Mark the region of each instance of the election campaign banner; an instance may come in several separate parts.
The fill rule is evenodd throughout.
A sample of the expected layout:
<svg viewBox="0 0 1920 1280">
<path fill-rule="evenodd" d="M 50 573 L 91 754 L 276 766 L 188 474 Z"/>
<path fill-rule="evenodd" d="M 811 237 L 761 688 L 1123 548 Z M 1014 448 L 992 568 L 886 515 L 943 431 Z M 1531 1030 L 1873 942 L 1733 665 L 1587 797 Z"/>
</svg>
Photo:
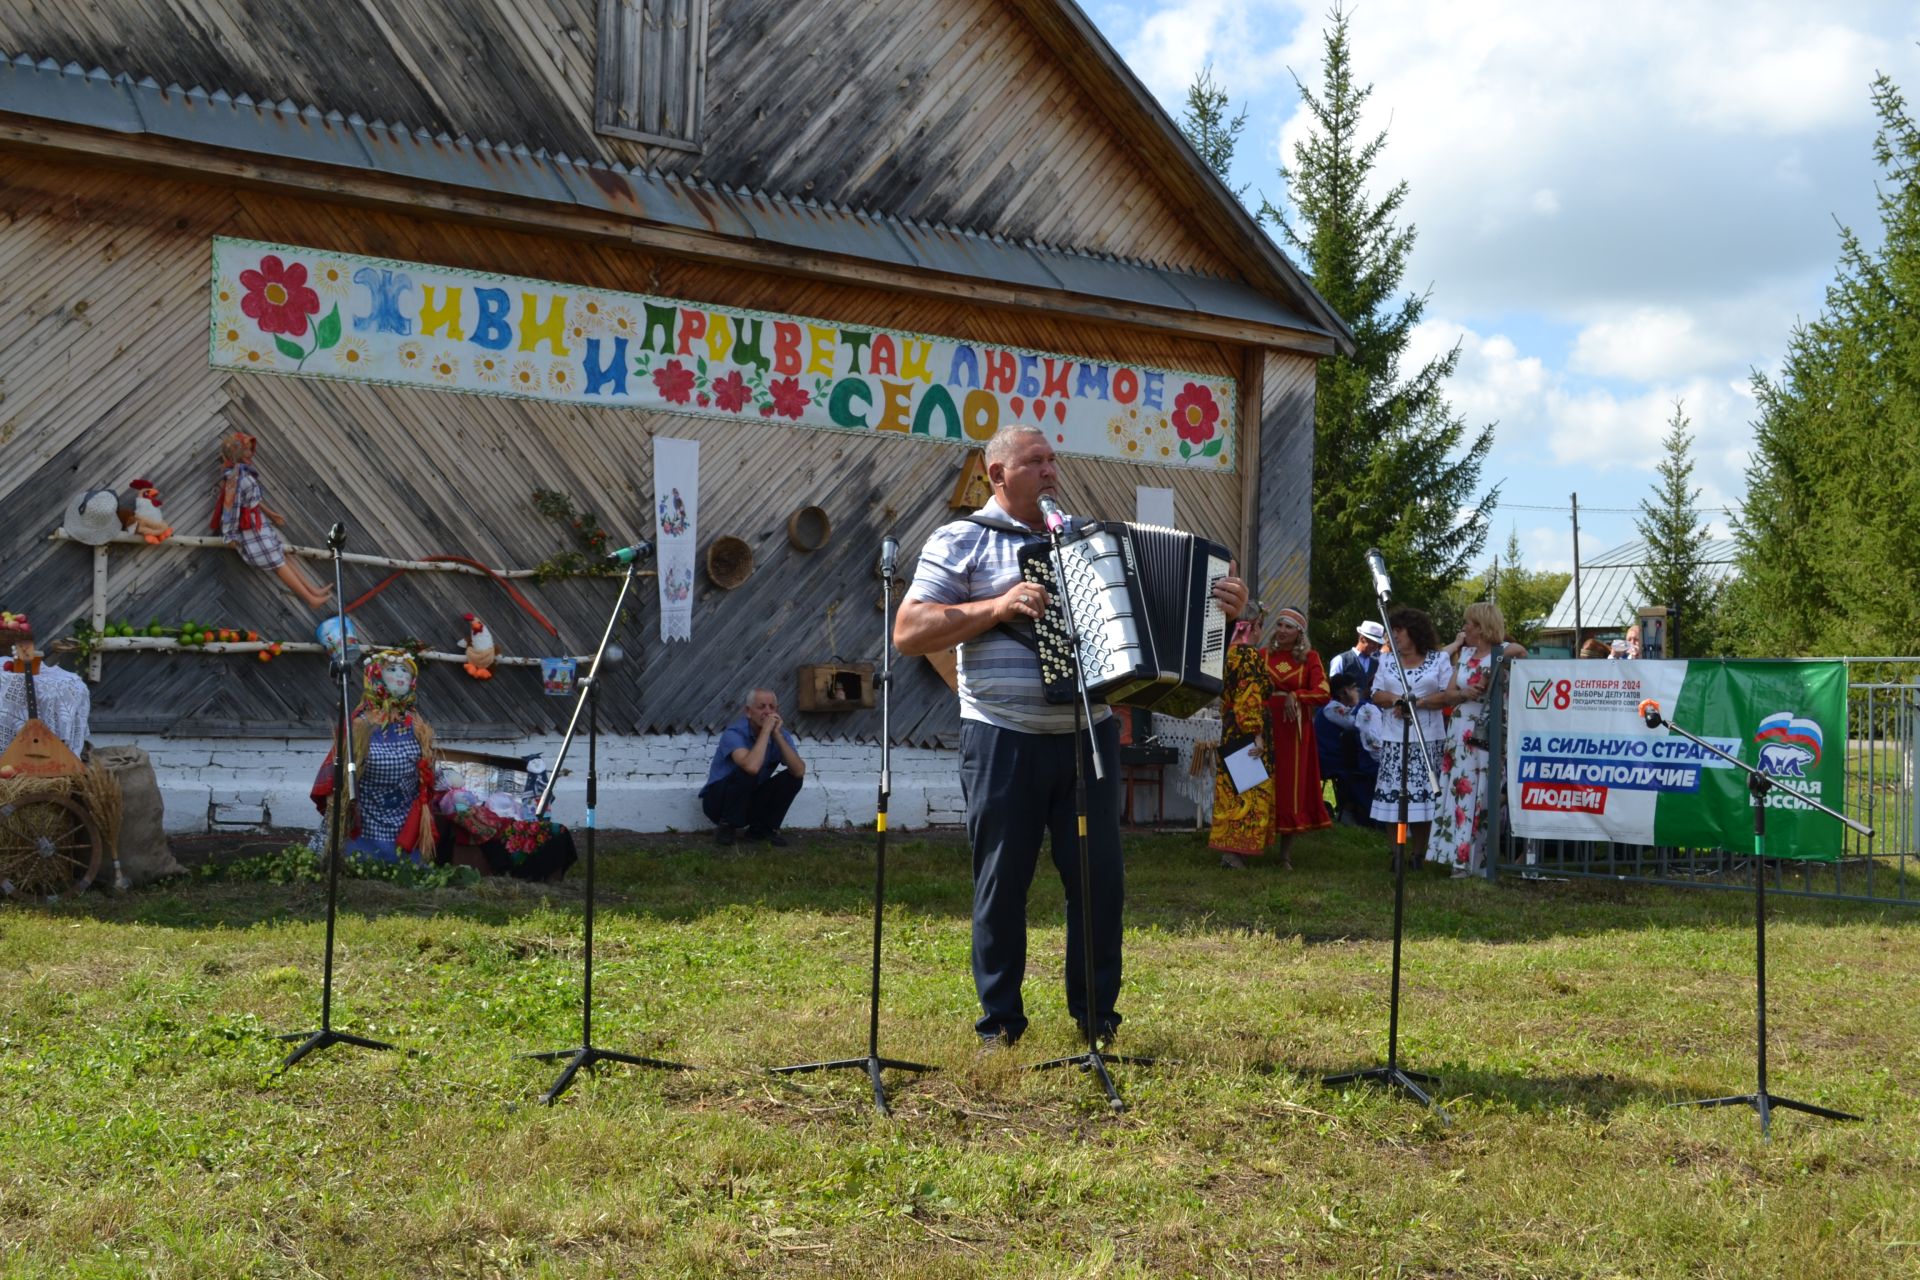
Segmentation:
<svg viewBox="0 0 1920 1280">
<path fill-rule="evenodd" d="M 1745 773 L 1662 726 L 1649 730 L 1638 708 L 1648 698 L 1659 703 L 1663 716 L 1750 766 L 1843 812 L 1847 710 L 1846 668 L 1841 662 L 1786 660 L 1583 661 L 1526 659 L 1515 662 L 1508 691 L 1507 780 L 1511 821 L 1516 835 L 1528 838 L 1603 840 L 1637 844 L 1750 850 L 1753 842 L 1753 818 Z M 1766 855 L 1831 860 L 1843 851 L 1841 825 L 1776 788 L 1767 798 Z"/>
</svg>

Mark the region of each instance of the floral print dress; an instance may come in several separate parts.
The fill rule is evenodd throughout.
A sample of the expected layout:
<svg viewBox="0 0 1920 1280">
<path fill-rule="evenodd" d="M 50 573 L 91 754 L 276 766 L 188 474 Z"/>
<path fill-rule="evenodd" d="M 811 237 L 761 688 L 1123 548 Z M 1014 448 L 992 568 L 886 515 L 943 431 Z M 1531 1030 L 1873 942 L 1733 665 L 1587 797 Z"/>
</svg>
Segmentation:
<svg viewBox="0 0 1920 1280">
<path fill-rule="evenodd" d="M 1476 873 L 1484 864 L 1489 823 L 1487 814 L 1489 754 L 1485 747 L 1469 745 L 1468 738 L 1485 739 L 1478 731 L 1485 713 L 1484 699 L 1476 698 L 1458 704 L 1450 714 L 1439 762 L 1442 791 L 1426 855 L 1429 861 Z M 1484 686 L 1491 676 L 1492 651 L 1463 646 L 1456 661 L 1456 679 L 1462 690 L 1476 683 Z"/>
</svg>

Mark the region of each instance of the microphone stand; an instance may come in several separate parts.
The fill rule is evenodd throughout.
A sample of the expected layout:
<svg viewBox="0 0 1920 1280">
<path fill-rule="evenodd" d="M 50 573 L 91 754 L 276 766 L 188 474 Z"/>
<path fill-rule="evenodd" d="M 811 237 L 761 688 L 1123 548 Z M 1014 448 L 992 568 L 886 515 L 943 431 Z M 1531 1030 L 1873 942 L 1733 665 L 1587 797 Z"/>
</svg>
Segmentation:
<svg viewBox="0 0 1920 1280">
<path fill-rule="evenodd" d="M 541 1100 L 550 1107 L 570 1086 L 579 1071 L 607 1061 L 672 1070 L 693 1070 L 685 1064 L 597 1048 L 592 1039 L 593 946 L 595 907 L 597 772 L 597 693 L 600 671 L 636 576 L 637 555 L 627 560 L 623 585 L 611 611 L 552 768 L 535 810 L 536 819 L 549 815 L 553 793 L 584 709 L 588 717 L 588 766 L 586 786 L 584 953 L 580 1044 L 576 1048 L 537 1052 L 525 1056 L 537 1060 L 567 1060 L 566 1066 Z"/>
<path fill-rule="evenodd" d="M 345 814 L 353 802 L 357 787 L 351 755 L 351 649 L 345 613 L 342 571 L 342 552 L 345 540 L 344 523 L 334 523 L 328 537 L 334 576 L 339 653 L 331 659 L 330 672 L 338 681 L 338 715 L 334 728 L 331 805 L 327 846 L 328 888 L 323 970 L 321 1025 L 315 1032 L 280 1033 L 275 1039 L 302 1042 L 283 1060 L 280 1070 L 285 1071 L 311 1052 L 339 1043 L 375 1050 L 392 1050 L 391 1044 L 334 1030 L 331 1021 L 334 945 Z"/>
<path fill-rule="evenodd" d="M 1662 716 L 1656 705 L 1643 708 L 1648 728 L 1666 727 L 1696 746 L 1745 771 L 1754 821 L 1757 1084 L 1754 1093 L 1683 1101 L 1671 1105 L 1709 1107 L 1744 1105 L 1753 1107 L 1758 1115 L 1763 1139 L 1768 1137 L 1773 1109 L 1783 1108 L 1841 1121 L 1862 1120 L 1860 1116 L 1783 1097 L 1769 1093 L 1767 1070 L 1766 927 L 1765 884 L 1766 879 L 1765 824 L 1766 797 L 1775 788 L 1871 839 L 1873 830 L 1728 754 Z"/>
<path fill-rule="evenodd" d="M 1410 738 L 1418 743 L 1429 788 L 1438 804 L 1440 791 L 1423 731 L 1418 722 L 1409 676 L 1396 650 L 1396 669 L 1400 676 L 1403 715 L 1400 766 L 1399 805 L 1394 862 L 1394 904 L 1387 1060 L 1383 1065 L 1327 1076 L 1322 1084 L 1330 1087 L 1353 1081 L 1377 1083 L 1403 1092 L 1433 1110 L 1443 1122 L 1448 1122 L 1447 1114 L 1421 1085 L 1438 1085 L 1438 1077 L 1404 1069 L 1399 1065 L 1397 1038 L 1401 986 L 1404 896 L 1408 862 Z M 1383 588 L 1376 599 L 1381 621 L 1392 644 L 1392 630 L 1387 621 L 1387 591 Z"/>
<path fill-rule="evenodd" d="M 883 582 L 883 631 L 880 678 L 882 724 L 876 818 L 876 842 L 868 1051 L 863 1057 L 814 1062 L 773 1068 L 772 1074 L 793 1074 L 842 1069 L 864 1069 L 870 1081 L 876 1108 L 882 1115 L 891 1115 L 881 1074 L 887 1068 L 924 1073 L 938 1070 L 934 1066 L 881 1057 L 878 1048 L 881 960 L 888 809 L 891 791 L 890 752 L 891 644 L 892 589 L 895 567 L 892 555 L 886 555 L 880 568 Z"/>
<path fill-rule="evenodd" d="M 1088 831 L 1088 787 L 1076 742 L 1084 731 L 1095 781 L 1106 777 L 1091 713 L 1090 698 L 1080 652 L 1079 631 L 1070 592 L 1066 588 L 1060 529 L 1048 522 L 1054 590 L 1061 602 L 1078 698 L 1075 702 L 1075 791 L 1085 1012 L 1086 1051 L 1034 1064 L 1033 1070 L 1040 1071 L 1071 1066 L 1096 1074 L 1106 1094 L 1108 1108 L 1117 1114 L 1127 1109 L 1108 1070 L 1108 1063 L 1153 1066 L 1156 1058 L 1104 1055 L 1099 1047 L 1100 1032 L 1096 975 L 1092 880 Z"/>
</svg>

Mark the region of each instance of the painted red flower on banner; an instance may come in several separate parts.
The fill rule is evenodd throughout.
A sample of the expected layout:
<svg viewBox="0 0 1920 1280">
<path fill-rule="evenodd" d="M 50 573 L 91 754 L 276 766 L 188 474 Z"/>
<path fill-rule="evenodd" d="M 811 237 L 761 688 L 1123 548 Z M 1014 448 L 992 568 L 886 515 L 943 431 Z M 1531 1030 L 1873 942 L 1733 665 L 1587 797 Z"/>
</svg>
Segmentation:
<svg viewBox="0 0 1920 1280">
<path fill-rule="evenodd" d="M 302 337 L 307 333 L 309 315 L 317 314 L 320 308 L 319 295 L 307 284 L 308 270 L 302 263 L 284 264 L 277 255 L 269 254 L 262 258 L 259 268 L 243 270 L 238 278 L 246 293 L 241 302 L 242 313 L 255 320 L 264 333 Z"/>
<path fill-rule="evenodd" d="M 738 413 L 751 402 L 752 391 L 738 371 L 734 371 L 712 383 L 712 392 L 715 402 L 723 411 Z"/>
<path fill-rule="evenodd" d="M 695 382 L 695 374 L 690 370 L 685 368 L 676 360 L 669 360 L 665 366 L 653 372 L 652 378 L 660 395 L 669 403 L 684 404 L 689 401 Z"/>
<path fill-rule="evenodd" d="M 769 386 L 769 393 L 773 403 L 774 412 L 780 416 L 799 420 L 810 401 L 810 393 L 799 386 L 797 377 L 775 379 Z"/>
<path fill-rule="evenodd" d="M 1176 399 L 1172 419 L 1181 438 L 1195 445 L 1202 444 L 1212 438 L 1220 417 L 1220 409 L 1210 389 L 1189 381 Z"/>
</svg>

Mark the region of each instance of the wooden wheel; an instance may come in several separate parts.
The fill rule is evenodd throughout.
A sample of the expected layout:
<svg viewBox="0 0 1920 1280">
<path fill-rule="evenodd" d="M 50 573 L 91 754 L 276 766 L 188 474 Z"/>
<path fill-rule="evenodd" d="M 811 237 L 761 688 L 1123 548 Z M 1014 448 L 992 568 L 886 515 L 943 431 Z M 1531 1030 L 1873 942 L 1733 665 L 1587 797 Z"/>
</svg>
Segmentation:
<svg viewBox="0 0 1920 1280">
<path fill-rule="evenodd" d="M 92 884 L 101 862 L 100 838 L 86 809 L 68 799 L 26 800 L 11 806 L 0 806 L 0 893 L 51 898 L 84 891 Z"/>
</svg>

